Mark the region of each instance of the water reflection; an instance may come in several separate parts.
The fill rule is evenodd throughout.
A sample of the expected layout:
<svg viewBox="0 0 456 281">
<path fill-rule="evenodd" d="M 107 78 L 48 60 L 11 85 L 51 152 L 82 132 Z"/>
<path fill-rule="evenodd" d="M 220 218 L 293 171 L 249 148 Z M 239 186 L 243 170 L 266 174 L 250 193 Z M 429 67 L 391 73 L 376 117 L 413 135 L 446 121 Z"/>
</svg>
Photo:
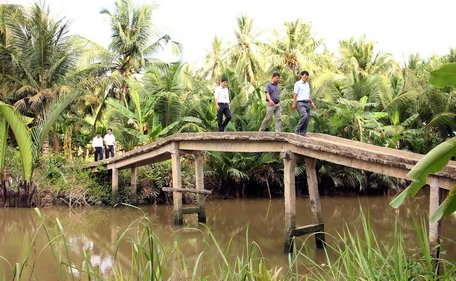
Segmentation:
<svg viewBox="0 0 456 281">
<path fill-rule="evenodd" d="M 219 258 L 219 254 L 213 245 L 210 231 L 231 260 L 240 255 L 246 256 L 246 242 L 255 241 L 261 248 L 261 254 L 265 257 L 270 268 L 288 266 L 287 257 L 282 254 L 284 233 L 284 206 L 283 199 L 253 199 L 214 201 L 207 202 L 207 228 L 198 224 L 196 216 L 185 216 L 185 227 L 173 227 L 172 206 L 145 206 L 140 210 L 129 208 L 94 208 L 70 210 L 66 208 L 50 208 L 42 210 L 46 218 L 46 223 L 54 235 L 58 234 L 56 218 L 60 220 L 63 226 L 71 257 L 72 271 L 75 277 L 79 277 L 79 269 L 91 268 L 101 276 L 108 276 L 113 273 L 113 266 L 122 265 L 128 269 L 131 265 L 132 240 L 137 234 L 134 222 L 145 213 L 153 221 L 153 229 L 159 240 L 160 250 L 167 253 L 177 250 L 182 253 L 190 264 L 196 261 L 202 250 L 206 259 L 212 262 Z M 419 223 L 421 219 L 427 217 L 428 203 L 427 196 L 422 195 L 414 200 L 409 200 L 398 211 L 387 206 L 392 197 L 323 197 L 321 201 L 327 241 L 336 244 L 338 235 L 346 229 L 359 230 L 362 226 L 362 211 L 371 218 L 372 227 L 380 243 L 389 243 L 393 238 L 395 221 L 400 225 L 405 238 L 405 248 L 413 252 L 420 252 L 413 224 L 413 217 Z M 0 255 L 6 258 L 13 265 L 23 259 L 39 223 L 33 210 L 29 209 L 0 209 Z M 47 239 L 42 232 L 37 238 L 38 249 L 33 252 L 32 260 L 36 260 L 35 275 L 37 280 L 58 280 L 59 269 L 47 244 Z M 452 216 L 442 223 L 444 259 L 456 260 L 456 216 Z M 323 251 L 315 249 L 313 237 L 306 236 L 298 239 L 298 246 L 305 245 L 308 257 L 320 264 L 324 262 L 325 256 Z M 308 198 L 298 198 L 297 203 L 297 225 L 304 225 L 312 223 Z M 0 261 L 0 269 L 8 279 L 11 269 L 7 263 Z M 124 238 L 124 242 L 115 245 L 128 227 L 132 229 Z M 174 261 L 167 261 L 168 270 L 172 271 Z M 205 270 L 210 271 L 211 267 L 207 265 Z"/>
</svg>

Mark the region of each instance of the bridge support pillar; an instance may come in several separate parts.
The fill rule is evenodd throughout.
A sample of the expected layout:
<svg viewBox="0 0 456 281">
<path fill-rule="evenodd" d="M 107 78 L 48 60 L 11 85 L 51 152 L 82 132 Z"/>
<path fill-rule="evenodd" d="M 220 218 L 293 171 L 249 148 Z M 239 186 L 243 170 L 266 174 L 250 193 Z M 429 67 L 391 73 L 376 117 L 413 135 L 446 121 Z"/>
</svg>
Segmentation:
<svg viewBox="0 0 456 281">
<path fill-rule="evenodd" d="M 118 170 L 117 168 L 113 168 L 112 171 L 112 181 L 111 200 L 111 205 L 113 206 L 117 204 L 118 202 Z"/>
<path fill-rule="evenodd" d="M 322 216 L 320 199 L 319 195 L 318 184 L 316 169 L 316 165 L 317 159 L 305 157 L 305 163 L 307 178 L 308 187 L 310 204 L 311 210 L 313 217 L 313 223 L 316 224 L 321 225 L 320 231 L 316 232 L 315 236 L 317 248 L 322 248 L 325 241 L 324 228 Z"/>
<path fill-rule="evenodd" d="M 174 148 L 171 154 L 172 168 L 172 174 L 173 188 L 182 189 L 181 167 L 180 158 L 180 154 L 177 143 L 174 143 Z M 174 191 L 173 194 L 173 199 L 174 221 L 174 225 L 183 225 L 183 212 L 182 197 L 182 193 Z"/>
<path fill-rule="evenodd" d="M 199 190 L 204 190 L 204 181 L 203 160 L 203 153 L 201 152 L 196 152 L 195 155 L 195 167 L 196 189 Z M 198 221 L 204 223 L 206 222 L 205 203 L 205 195 L 203 194 L 197 194 L 198 214 Z"/>
<path fill-rule="evenodd" d="M 285 231 L 284 252 L 288 253 L 292 251 L 294 231 L 296 227 L 296 198 L 295 181 L 295 177 L 296 157 L 293 153 L 289 152 L 281 152 L 281 158 L 283 159 L 284 167 L 284 190 L 285 212 Z"/>
<path fill-rule="evenodd" d="M 431 223 L 430 217 L 436 210 L 439 206 L 442 201 L 442 190 L 439 185 L 436 179 L 436 183 L 430 185 L 430 190 L 429 221 L 429 245 L 430 253 L 432 257 L 438 259 L 440 256 L 440 240 L 441 224 L 441 220 L 434 223 Z"/>
<path fill-rule="evenodd" d="M 137 196 L 137 169 L 136 167 L 132 167 L 131 170 L 131 176 L 130 195 L 130 201 L 132 205 L 136 205 L 138 203 Z"/>
</svg>

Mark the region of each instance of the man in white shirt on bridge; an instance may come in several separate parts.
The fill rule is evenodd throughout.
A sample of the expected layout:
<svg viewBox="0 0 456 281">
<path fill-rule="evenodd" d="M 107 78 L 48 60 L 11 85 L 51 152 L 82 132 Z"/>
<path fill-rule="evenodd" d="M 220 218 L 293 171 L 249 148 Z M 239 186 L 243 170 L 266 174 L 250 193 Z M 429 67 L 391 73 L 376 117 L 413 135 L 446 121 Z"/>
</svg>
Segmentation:
<svg viewBox="0 0 456 281">
<path fill-rule="evenodd" d="M 92 142 L 92 146 L 95 152 L 94 156 L 94 160 L 96 161 L 104 159 L 103 158 L 103 137 L 102 139 L 99 132 L 97 132 L 95 137 L 94 137 Z"/>
<path fill-rule="evenodd" d="M 231 114 L 229 106 L 229 92 L 227 86 L 228 83 L 227 78 L 222 77 L 224 78 L 221 78 L 220 86 L 215 89 L 215 103 L 217 112 L 217 116 L 218 128 L 220 132 L 224 132 L 227 125 L 231 119 Z M 225 119 L 222 123 L 223 115 L 225 115 Z"/>
<path fill-rule="evenodd" d="M 314 110 L 316 107 L 312 100 L 311 95 L 311 88 L 308 82 L 309 73 L 307 71 L 303 71 L 299 74 L 301 74 L 301 79 L 295 83 L 294 88 L 294 100 L 292 106 L 292 110 L 297 109 L 300 115 L 300 119 L 295 129 L 296 134 L 298 134 L 302 136 L 306 136 L 308 123 L 310 116 L 310 105 Z"/>
<path fill-rule="evenodd" d="M 114 157 L 115 139 L 114 135 L 112 134 L 112 130 L 110 127 L 107 131 L 107 133 L 104 137 L 104 141 L 106 149 L 106 158 L 107 160 L 110 156 L 111 154 L 111 157 Z"/>
</svg>

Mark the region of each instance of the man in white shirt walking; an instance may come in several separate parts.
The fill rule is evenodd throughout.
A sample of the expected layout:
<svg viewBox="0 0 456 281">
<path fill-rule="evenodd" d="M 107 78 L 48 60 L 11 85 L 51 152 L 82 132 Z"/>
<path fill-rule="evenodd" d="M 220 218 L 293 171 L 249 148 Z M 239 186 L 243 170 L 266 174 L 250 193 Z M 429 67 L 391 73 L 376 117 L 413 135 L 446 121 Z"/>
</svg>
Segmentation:
<svg viewBox="0 0 456 281">
<path fill-rule="evenodd" d="M 94 156 L 94 160 L 96 161 L 104 159 L 103 158 L 103 153 L 102 155 L 103 149 L 103 137 L 102 139 L 99 132 L 97 132 L 95 137 L 94 137 L 92 142 L 92 146 L 95 152 Z"/>
<path fill-rule="evenodd" d="M 316 107 L 312 100 L 311 95 L 311 88 L 308 82 L 309 73 L 306 71 L 301 71 L 301 79 L 294 84 L 294 100 L 292 106 L 292 110 L 297 109 L 300 115 L 300 119 L 295 129 L 296 134 L 298 134 L 302 136 L 306 136 L 307 130 L 310 114 L 310 104 L 314 110 Z"/>
<path fill-rule="evenodd" d="M 223 77 L 224 78 L 221 78 L 220 86 L 215 89 L 215 103 L 217 112 L 217 116 L 218 128 L 220 132 L 224 132 L 227 125 L 231 119 L 231 114 L 229 106 L 229 92 L 227 87 L 228 83 L 227 79 Z M 222 123 L 223 115 L 225 116 L 225 119 Z"/>
<path fill-rule="evenodd" d="M 114 153 L 115 139 L 114 135 L 112 134 L 112 130 L 110 127 L 107 131 L 107 133 L 104 137 L 104 141 L 106 149 L 106 158 L 107 160 L 110 156 L 111 154 L 111 157 L 114 157 Z"/>
</svg>

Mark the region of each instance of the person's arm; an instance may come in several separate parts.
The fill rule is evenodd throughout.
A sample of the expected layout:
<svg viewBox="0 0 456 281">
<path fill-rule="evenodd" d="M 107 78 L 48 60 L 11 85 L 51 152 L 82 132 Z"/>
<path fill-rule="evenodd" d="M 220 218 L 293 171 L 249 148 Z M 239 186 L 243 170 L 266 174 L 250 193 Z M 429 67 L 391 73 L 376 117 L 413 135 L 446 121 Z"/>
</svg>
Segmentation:
<svg viewBox="0 0 456 281">
<path fill-rule="evenodd" d="M 316 106 L 313 102 L 311 97 L 309 100 L 311 104 L 313 110 L 314 108 L 315 110 Z"/>
<path fill-rule="evenodd" d="M 309 96 L 309 100 L 311 104 L 313 110 L 314 109 L 316 108 L 316 105 L 313 103 L 312 98 L 312 94 L 311 96 L 312 92 L 312 88 L 309 83 L 309 89 L 310 91 Z"/>
<path fill-rule="evenodd" d="M 218 102 L 216 97 L 215 99 L 215 103 L 216 111 L 219 111 L 219 107 Z"/>
<path fill-rule="evenodd" d="M 297 105 L 297 94 L 295 93 L 293 93 L 293 102 L 291 108 L 293 110 L 295 110 Z"/>
<path fill-rule="evenodd" d="M 293 110 L 295 110 L 297 105 L 297 93 L 299 89 L 299 86 L 296 85 L 296 82 L 294 86 L 293 98 L 293 102 L 291 108 Z"/>
<path fill-rule="evenodd" d="M 273 100 L 272 100 L 269 92 L 269 88 L 268 85 L 270 84 L 268 84 L 265 89 L 266 99 L 267 99 L 270 106 L 274 106 L 275 104 Z"/>
<path fill-rule="evenodd" d="M 266 97 L 268 101 L 270 106 L 274 106 L 275 104 L 273 100 L 271 98 L 269 93 L 267 91 L 266 93 Z"/>
<path fill-rule="evenodd" d="M 214 101 L 215 99 L 215 105 L 217 113 L 218 112 L 220 108 L 219 107 L 217 97 L 218 92 L 216 88 L 214 95 L 215 95 Z"/>
</svg>

